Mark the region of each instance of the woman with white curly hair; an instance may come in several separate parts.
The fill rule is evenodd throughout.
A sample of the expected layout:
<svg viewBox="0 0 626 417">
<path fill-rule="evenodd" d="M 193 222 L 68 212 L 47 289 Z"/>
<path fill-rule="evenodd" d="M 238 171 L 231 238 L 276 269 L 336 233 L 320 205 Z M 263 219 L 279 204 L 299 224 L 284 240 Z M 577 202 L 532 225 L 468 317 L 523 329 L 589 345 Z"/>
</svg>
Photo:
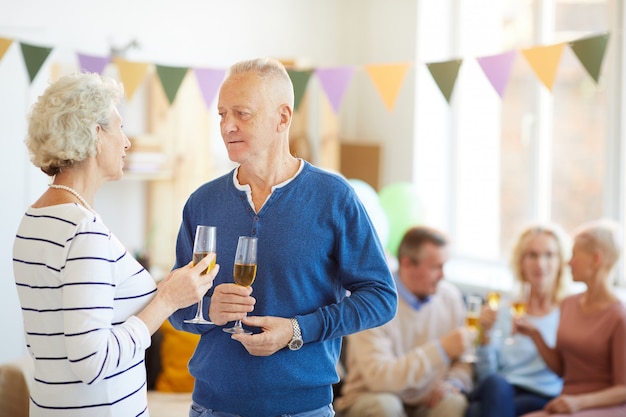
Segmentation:
<svg viewBox="0 0 626 417">
<path fill-rule="evenodd" d="M 148 416 L 146 393 L 145 349 L 150 345 L 151 336 L 172 312 L 196 303 L 210 287 L 219 267 L 202 276 L 212 260 L 207 257 L 196 265 L 189 264 L 171 272 L 158 286 L 150 275 L 127 251 L 102 221 L 93 204 L 96 193 L 104 182 L 122 178 L 125 154 L 131 144 L 122 129 L 122 120 L 117 108 L 123 89 L 120 83 L 108 77 L 84 73 L 64 76 L 47 88 L 32 108 L 26 141 L 32 163 L 52 178 L 48 189 L 26 210 L 18 229 L 13 248 L 14 275 L 23 315 L 26 344 L 35 366 L 34 379 L 31 385 L 30 416 Z"/>
</svg>

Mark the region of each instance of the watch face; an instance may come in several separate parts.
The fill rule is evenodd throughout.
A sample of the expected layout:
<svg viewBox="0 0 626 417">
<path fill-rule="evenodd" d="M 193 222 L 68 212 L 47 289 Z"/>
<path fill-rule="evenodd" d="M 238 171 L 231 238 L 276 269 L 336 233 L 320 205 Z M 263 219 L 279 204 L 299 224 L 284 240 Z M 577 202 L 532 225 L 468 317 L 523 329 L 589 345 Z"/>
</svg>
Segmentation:
<svg viewBox="0 0 626 417">
<path fill-rule="evenodd" d="M 297 350 L 301 348 L 303 344 L 303 341 L 301 340 L 295 339 L 297 340 L 292 340 L 289 344 L 289 348 L 292 350 Z"/>
</svg>

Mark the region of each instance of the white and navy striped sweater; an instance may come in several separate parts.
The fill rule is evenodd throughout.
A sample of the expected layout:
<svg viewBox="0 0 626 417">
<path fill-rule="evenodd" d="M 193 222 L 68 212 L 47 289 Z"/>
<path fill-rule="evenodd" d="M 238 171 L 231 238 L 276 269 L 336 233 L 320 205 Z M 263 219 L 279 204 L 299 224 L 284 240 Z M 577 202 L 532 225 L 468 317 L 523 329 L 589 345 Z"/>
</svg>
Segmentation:
<svg viewBox="0 0 626 417">
<path fill-rule="evenodd" d="M 144 323 L 135 316 L 155 295 L 156 285 L 149 273 L 129 254 L 98 216 L 76 204 L 64 204 L 42 208 L 29 208 L 21 221 L 13 247 L 14 275 L 22 310 L 27 347 L 35 362 L 35 374 L 31 394 L 30 417 L 45 416 L 148 416 L 146 394 L 146 377 L 143 352 L 150 344 L 150 334 Z"/>
</svg>

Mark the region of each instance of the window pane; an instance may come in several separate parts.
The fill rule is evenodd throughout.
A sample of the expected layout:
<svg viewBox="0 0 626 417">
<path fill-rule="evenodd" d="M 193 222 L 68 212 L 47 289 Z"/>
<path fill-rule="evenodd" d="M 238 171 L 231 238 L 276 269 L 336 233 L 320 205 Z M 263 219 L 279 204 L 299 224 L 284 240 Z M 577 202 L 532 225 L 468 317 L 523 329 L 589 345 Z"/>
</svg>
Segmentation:
<svg viewBox="0 0 626 417">
<path fill-rule="evenodd" d="M 501 225 L 500 230 L 500 258 L 507 260 L 517 234 L 524 224 L 534 217 L 533 209 L 535 201 L 533 186 L 533 133 L 536 121 L 535 115 L 537 84 L 537 80 L 531 69 L 522 56 L 518 54 L 514 62 L 508 85 L 502 100 L 502 124 L 500 173 L 501 177 L 500 194 Z M 532 45 L 534 22 L 533 1 L 507 1 L 506 11 L 503 16 L 503 29 L 506 49 L 518 50 L 523 46 Z"/>
<path fill-rule="evenodd" d="M 606 94 L 602 85 L 598 86 L 588 74 L 570 48 L 565 48 L 558 73 L 558 80 L 553 91 L 554 105 L 553 174 L 552 197 L 552 217 L 570 230 L 585 221 L 602 217 L 605 212 L 603 205 L 605 166 L 606 168 L 607 124 Z M 555 12 L 555 39 L 578 39 L 608 31 L 609 19 L 607 1 L 570 1 L 557 1 Z"/>
</svg>

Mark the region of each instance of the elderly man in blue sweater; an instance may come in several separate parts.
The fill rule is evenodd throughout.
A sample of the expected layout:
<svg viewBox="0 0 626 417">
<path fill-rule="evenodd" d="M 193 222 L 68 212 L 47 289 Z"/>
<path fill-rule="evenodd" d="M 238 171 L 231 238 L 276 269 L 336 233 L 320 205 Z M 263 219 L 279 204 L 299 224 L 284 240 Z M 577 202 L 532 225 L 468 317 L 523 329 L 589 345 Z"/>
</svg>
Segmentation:
<svg viewBox="0 0 626 417">
<path fill-rule="evenodd" d="M 283 65 L 268 58 L 237 63 L 230 68 L 219 94 L 218 104 L 221 132 L 230 159 L 239 164 L 233 171 L 201 186 L 189 198 L 184 208 L 176 248 L 176 267 L 187 264 L 192 258 L 193 234 L 197 224 L 217 225 L 217 261 L 221 268 L 212 289 L 205 298 L 205 313 L 214 324 L 188 324 L 183 321 L 194 317 L 195 306 L 177 311 L 169 320 L 177 328 L 202 335 L 188 367 L 195 380 L 190 417 L 218 416 L 271 417 L 285 415 L 303 417 L 332 416 L 332 384 L 338 381 L 336 366 L 343 336 L 386 323 L 395 315 L 398 297 L 381 245 L 366 211 L 348 182 L 340 176 L 323 170 L 293 156 L 289 149 L 289 133 L 294 101 L 293 85 Z M 233 263 L 238 237 L 244 235 L 258 237 L 258 267 L 256 279 L 251 288 L 233 284 Z M 230 334 L 222 331 L 238 318 L 252 334 Z"/>
</svg>

